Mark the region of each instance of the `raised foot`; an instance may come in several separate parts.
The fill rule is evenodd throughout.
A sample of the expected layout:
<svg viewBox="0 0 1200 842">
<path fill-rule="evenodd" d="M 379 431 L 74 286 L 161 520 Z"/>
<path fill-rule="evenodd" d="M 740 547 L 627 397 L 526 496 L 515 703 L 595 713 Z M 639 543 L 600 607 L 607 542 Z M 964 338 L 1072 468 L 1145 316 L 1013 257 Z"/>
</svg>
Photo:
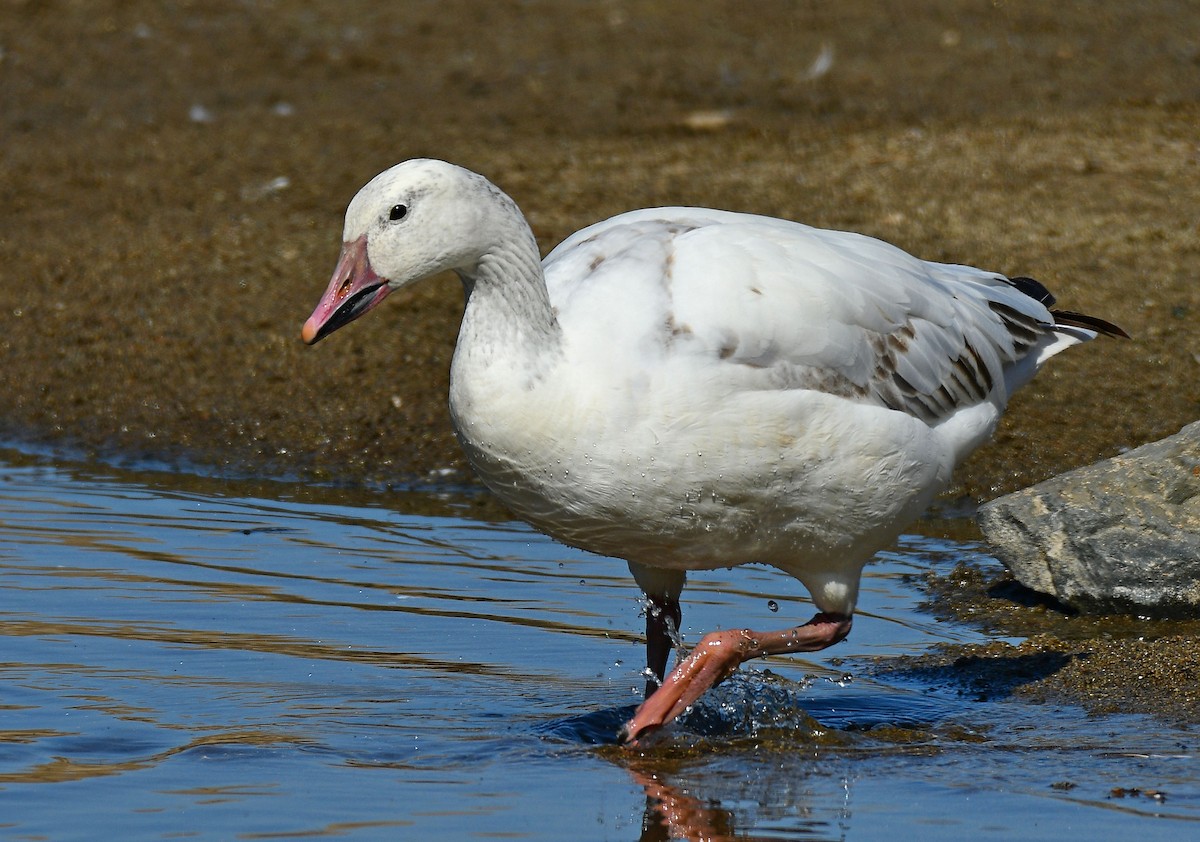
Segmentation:
<svg viewBox="0 0 1200 842">
<path fill-rule="evenodd" d="M 746 629 L 715 632 L 705 635 L 689 656 L 680 662 L 657 690 L 638 709 L 619 734 L 620 743 L 634 746 L 642 737 L 674 720 L 706 691 L 728 677 L 742 662 L 766 655 L 819 650 L 838 642 L 848 634 L 851 626 L 851 616 L 822 613 L 804 625 L 779 631 L 757 632 Z"/>
</svg>

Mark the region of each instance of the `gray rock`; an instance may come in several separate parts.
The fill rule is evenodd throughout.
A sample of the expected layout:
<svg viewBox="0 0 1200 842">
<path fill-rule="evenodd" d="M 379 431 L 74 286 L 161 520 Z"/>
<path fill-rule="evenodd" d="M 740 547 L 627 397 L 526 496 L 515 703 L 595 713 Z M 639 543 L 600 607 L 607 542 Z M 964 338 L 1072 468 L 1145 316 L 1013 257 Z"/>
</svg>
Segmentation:
<svg viewBox="0 0 1200 842">
<path fill-rule="evenodd" d="M 1200 422 L 1195 422 L 1174 435 L 1112 458 L 1059 476 L 983 505 L 977 515 L 978 524 L 999 558 L 1022 584 L 1086 613 L 1133 613 L 1150 616 L 1200 617 Z"/>
</svg>

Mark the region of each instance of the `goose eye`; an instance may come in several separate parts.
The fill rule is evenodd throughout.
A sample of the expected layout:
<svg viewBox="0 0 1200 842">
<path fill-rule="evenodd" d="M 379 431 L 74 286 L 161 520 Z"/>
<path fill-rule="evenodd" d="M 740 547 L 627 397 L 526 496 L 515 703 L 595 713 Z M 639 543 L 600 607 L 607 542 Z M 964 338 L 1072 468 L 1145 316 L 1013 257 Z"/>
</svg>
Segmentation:
<svg viewBox="0 0 1200 842">
<path fill-rule="evenodd" d="M 392 207 L 389 212 L 389 219 L 392 221 L 398 221 L 404 218 L 407 214 L 408 210 L 406 206 L 402 204 L 397 204 Z"/>
</svg>

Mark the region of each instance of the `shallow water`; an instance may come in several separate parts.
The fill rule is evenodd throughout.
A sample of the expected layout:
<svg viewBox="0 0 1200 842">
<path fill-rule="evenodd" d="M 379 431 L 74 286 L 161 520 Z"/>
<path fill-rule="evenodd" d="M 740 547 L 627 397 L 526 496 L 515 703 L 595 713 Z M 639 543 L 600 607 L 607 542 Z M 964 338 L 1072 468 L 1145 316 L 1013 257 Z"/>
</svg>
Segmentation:
<svg viewBox="0 0 1200 842">
<path fill-rule="evenodd" d="M 925 614 L 907 575 L 971 556 L 988 564 L 976 547 L 911 535 L 869 569 L 854 633 L 827 653 L 767 661 L 731 680 L 645 752 L 619 750 L 611 740 L 642 686 L 639 604 L 623 563 L 562 548 L 520 524 L 475 521 L 471 499 L 437 495 L 343 495 L 284 484 L 247 487 L 178 475 L 99 469 L 0 451 L 0 839 L 367 838 L 664 839 L 668 838 L 873 839 L 898 833 L 922 839 L 1178 838 L 1200 832 L 1200 779 L 1195 734 L 1140 717 L 1090 718 L 1075 709 L 1029 705 L 1013 699 L 976 700 L 951 689 L 872 679 L 866 659 L 921 652 L 936 642 L 980 642 L 984 635 Z M 685 595 L 685 639 L 722 625 L 781 626 L 812 614 L 797 584 L 766 568 L 695 575 Z"/>
</svg>

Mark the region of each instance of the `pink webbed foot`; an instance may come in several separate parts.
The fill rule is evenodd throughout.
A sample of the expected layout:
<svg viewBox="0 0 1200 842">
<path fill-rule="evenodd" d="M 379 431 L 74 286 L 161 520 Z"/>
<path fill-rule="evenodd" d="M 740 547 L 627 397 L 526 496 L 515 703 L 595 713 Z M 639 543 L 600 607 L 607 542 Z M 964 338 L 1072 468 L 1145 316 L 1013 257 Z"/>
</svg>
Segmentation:
<svg viewBox="0 0 1200 842">
<path fill-rule="evenodd" d="M 635 745 L 640 738 L 672 721 L 709 689 L 728 677 L 744 661 L 768 655 L 821 650 L 843 639 L 850 632 L 851 616 L 822 613 L 804 625 L 779 631 L 757 632 L 746 629 L 708 633 L 689 655 L 679 663 L 658 689 L 642 704 L 620 732 L 619 739 L 625 745 Z"/>
</svg>

